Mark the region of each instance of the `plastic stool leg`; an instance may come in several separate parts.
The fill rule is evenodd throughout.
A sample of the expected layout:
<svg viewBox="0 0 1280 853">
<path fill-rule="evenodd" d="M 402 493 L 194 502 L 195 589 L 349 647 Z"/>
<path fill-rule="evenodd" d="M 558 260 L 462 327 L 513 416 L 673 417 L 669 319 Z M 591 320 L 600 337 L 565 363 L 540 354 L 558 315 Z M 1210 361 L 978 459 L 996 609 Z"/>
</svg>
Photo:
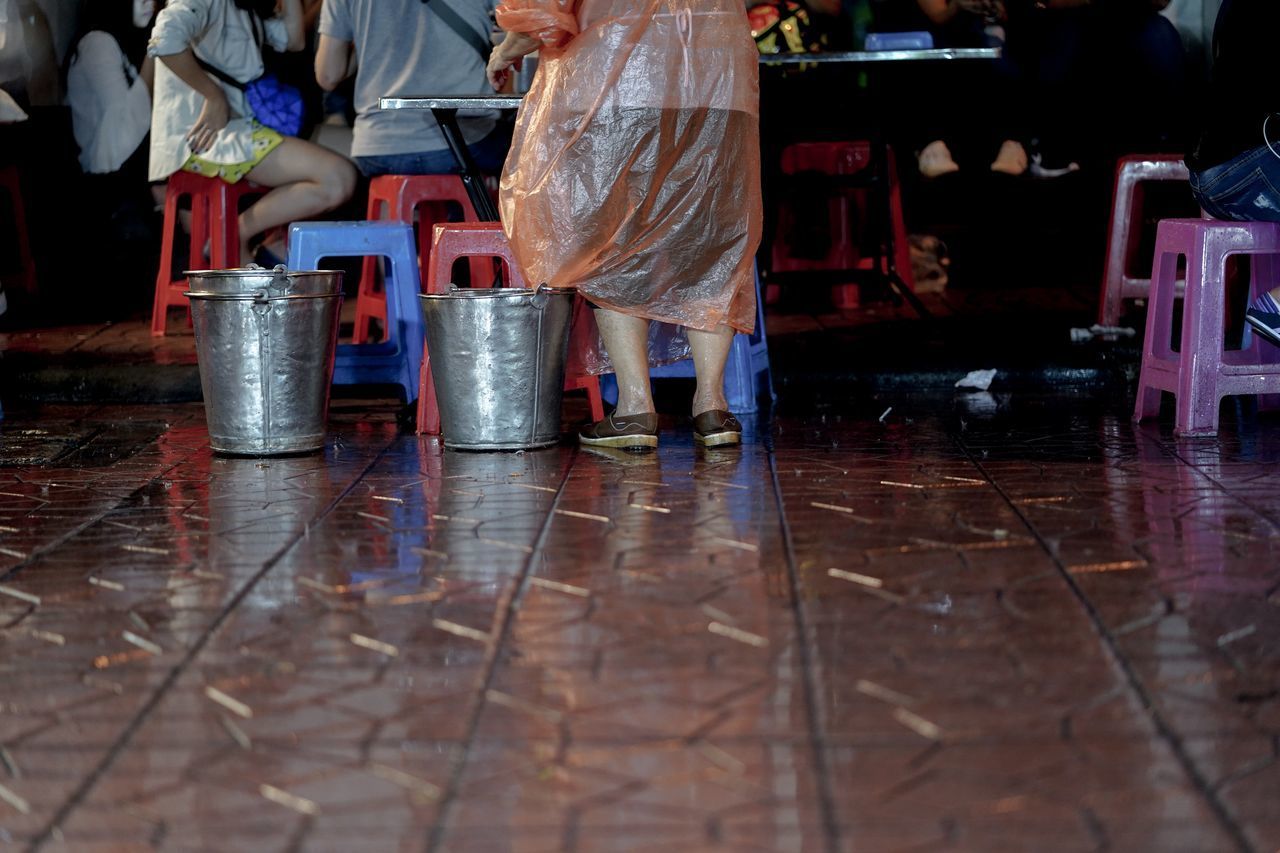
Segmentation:
<svg viewBox="0 0 1280 853">
<path fill-rule="evenodd" d="M 151 334 L 155 337 L 164 336 L 166 327 L 169 290 L 172 272 L 175 231 L 179 227 L 177 211 L 178 194 L 171 189 L 166 192 L 164 219 L 164 230 L 154 295 L 151 325 Z"/>
<path fill-rule="evenodd" d="M 1159 415 L 1162 389 L 1153 382 L 1149 374 L 1155 370 L 1158 364 L 1171 362 L 1176 359 L 1170 344 L 1178 260 L 1182 253 L 1177 245 L 1158 239 L 1155 253 L 1141 365 L 1138 388 L 1133 419 L 1136 422 Z M 1162 231 L 1160 237 L 1166 236 Z"/>
<path fill-rule="evenodd" d="M 1190 436 L 1211 436 L 1217 434 L 1220 396 L 1218 378 L 1223 346 L 1223 320 L 1225 285 L 1225 254 L 1208 254 L 1202 243 L 1192 247 L 1187 259 L 1187 283 L 1185 293 L 1175 425 L 1175 434 Z"/>
<path fill-rule="evenodd" d="M 755 375 L 752 369 L 750 346 L 745 335 L 735 334 L 732 341 L 725 371 L 725 395 L 729 409 L 736 414 L 755 414 L 758 410 L 755 388 Z"/>
<path fill-rule="evenodd" d="M 416 254 L 411 226 L 401 223 L 339 222 L 293 223 L 290 231 L 289 266 L 296 269 L 313 268 L 325 257 L 359 257 L 378 255 L 389 261 L 387 340 L 378 344 L 340 345 L 335 359 L 334 384 L 397 384 L 402 388 L 406 401 L 411 403 L 416 399 L 424 343 L 422 319 L 417 303 L 419 291 Z"/>
<path fill-rule="evenodd" d="M 1099 324 L 1106 326 L 1115 326 L 1119 322 L 1123 301 L 1123 281 L 1129 248 L 1129 226 L 1133 213 L 1136 184 L 1122 162 L 1117 167 L 1117 175 L 1113 195 L 1112 210 L 1102 291 L 1099 303 Z"/>
</svg>

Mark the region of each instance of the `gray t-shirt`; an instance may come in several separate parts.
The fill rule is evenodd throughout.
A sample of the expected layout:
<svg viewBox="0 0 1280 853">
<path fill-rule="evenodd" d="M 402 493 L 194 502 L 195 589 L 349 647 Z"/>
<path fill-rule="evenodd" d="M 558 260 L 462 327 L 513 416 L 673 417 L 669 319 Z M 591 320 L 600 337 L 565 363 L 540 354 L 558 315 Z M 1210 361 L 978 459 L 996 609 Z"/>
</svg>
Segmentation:
<svg viewBox="0 0 1280 853">
<path fill-rule="evenodd" d="M 430 111 L 378 109 L 379 97 L 491 94 L 481 54 L 420 0 L 324 0 L 318 29 L 321 34 L 353 44 L 356 55 L 355 105 L 357 114 L 351 155 L 366 156 L 436 151 L 448 148 Z M 430 0 L 431 5 L 445 3 L 488 41 L 491 28 L 490 14 L 499 0 Z M 495 126 L 496 113 L 460 115 L 459 123 L 468 144 L 482 140 Z"/>
</svg>

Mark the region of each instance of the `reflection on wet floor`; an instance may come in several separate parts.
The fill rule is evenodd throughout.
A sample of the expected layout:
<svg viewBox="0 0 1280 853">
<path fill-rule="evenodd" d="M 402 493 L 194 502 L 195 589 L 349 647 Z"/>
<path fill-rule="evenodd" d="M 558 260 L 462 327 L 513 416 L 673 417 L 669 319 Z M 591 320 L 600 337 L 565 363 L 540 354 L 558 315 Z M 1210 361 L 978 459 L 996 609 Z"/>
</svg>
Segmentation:
<svg viewBox="0 0 1280 853">
<path fill-rule="evenodd" d="M 391 417 L 342 418 L 324 456 L 262 460 L 211 457 L 199 407 L 40 410 L 4 423 L 0 437 L 112 435 L 102 423 L 150 424 L 150 436 L 97 454 L 36 447 L 50 462 L 0 461 L 0 844 L 51 850 L 211 849 L 402 850 L 1275 850 L 1280 841 L 1280 430 L 1267 418 L 1232 426 L 1218 442 L 1176 443 L 1153 426 L 1134 431 L 1118 406 L 994 399 L 895 402 L 891 413 L 780 418 L 741 450 L 697 451 L 683 428 L 668 429 L 660 453 L 643 456 L 562 448 L 516 454 L 462 454 L 398 431 Z"/>
</svg>

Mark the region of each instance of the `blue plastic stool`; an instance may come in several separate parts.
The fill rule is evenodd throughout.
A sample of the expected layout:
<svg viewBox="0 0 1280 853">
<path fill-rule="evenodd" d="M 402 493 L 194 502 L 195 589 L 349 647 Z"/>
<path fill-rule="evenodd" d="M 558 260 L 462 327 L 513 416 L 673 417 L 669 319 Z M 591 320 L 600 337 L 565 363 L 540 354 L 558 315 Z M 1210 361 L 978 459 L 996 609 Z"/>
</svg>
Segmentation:
<svg viewBox="0 0 1280 853">
<path fill-rule="evenodd" d="M 934 45 L 932 35 L 926 31 L 906 31 L 902 32 L 873 32 L 866 35 L 864 45 L 864 50 L 873 52 L 897 50 L 911 50 L 932 49 Z"/>
<path fill-rule="evenodd" d="M 777 401 L 772 384 L 758 269 L 755 274 L 755 281 L 757 312 L 755 330 L 751 335 L 738 334 L 734 336 L 725 370 L 725 393 L 730 410 L 736 414 L 754 414 L 759 410 L 757 393 L 763 373 L 762 384 L 771 402 Z M 651 368 L 651 378 L 695 378 L 695 371 L 692 359 L 685 359 L 674 363 Z M 616 377 L 612 374 L 600 375 L 600 386 L 603 399 L 615 406 L 618 397 Z"/>
<path fill-rule="evenodd" d="M 322 258 L 380 256 L 388 260 L 386 279 L 387 307 L 386 340 L 371 344 L 342 344 L 337 347 L 333 380 L 334 385 L 397 384 L 403 389 L 405 402 L 411 403 L 416 399 L 424 347 L 424 327 L 419 303 L 420 283 L 415 239 L 411 224 L 387 221 L 354 221 L 350 222 L 298 222 L 290 226 L 288 267 L 294 270 L 316 269 Z"/>
</svg>

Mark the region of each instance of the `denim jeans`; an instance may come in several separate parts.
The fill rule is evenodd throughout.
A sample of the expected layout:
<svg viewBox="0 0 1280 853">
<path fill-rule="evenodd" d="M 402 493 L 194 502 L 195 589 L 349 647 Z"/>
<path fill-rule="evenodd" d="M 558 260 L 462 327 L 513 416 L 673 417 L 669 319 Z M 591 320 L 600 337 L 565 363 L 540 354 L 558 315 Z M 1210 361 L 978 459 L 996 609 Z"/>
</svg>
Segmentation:
<svg viewBox="0 0 1280 853">
<path fill-rule="evenodd" d="M 1241 221 L 1280 221 L 1280 157 L 1267 146 L 1262 145 L 1227 162 L 1190 175 L 1192 193 L 1207 213 L 1218 219 Z"/>
<path fill-rule="evenodd" d="M 357 156 L 353 158 L 357 166 L 366 177 L 374 177 L 387 174 L 447 174 L 460 172 L 460 167 L 451 151 L 447 149 L 384 155 Z M 496 174 L 501 172 L 510 143 L 510 128 L 501 122 L 488 136 L 468 147 L 480 170 L 486 174 Z"/>
</svg>

